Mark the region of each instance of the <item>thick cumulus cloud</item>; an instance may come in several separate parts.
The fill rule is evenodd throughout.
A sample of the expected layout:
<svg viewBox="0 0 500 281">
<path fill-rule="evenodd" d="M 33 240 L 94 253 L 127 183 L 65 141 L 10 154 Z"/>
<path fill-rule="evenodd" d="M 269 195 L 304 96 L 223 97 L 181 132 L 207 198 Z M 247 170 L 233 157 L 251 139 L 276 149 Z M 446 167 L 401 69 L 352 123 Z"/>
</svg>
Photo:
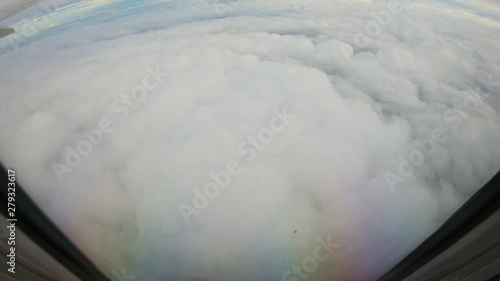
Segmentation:
<svg viewBox="0 0 500 281">
<path fill-rule="evenodd" d="M 1 113 L 0 160 L 17 171 L 20 182 L 58 226 L 109 276 L 124 268 L 139 280 L 305 280 L 292 270 L 296 264 L 312 280 L 373 280 L 406 255 L 434 231 L 500 168 L 500 104 L 499 7 L 490 0 L 472 5 L 462 1 L 424 1 L 414 2 L 294 0 L 282 1 L 171 1 L 93 1 L 60 8 L 52 2 L 43 18 L 21 21 L 43 7 L 36 6 L 5 23 L 16 26 L 17 36 L 1 39 Z M 194 193 L 214 181 L 210 174 L 225 170 L 230 161 L 239 163 L 240 173 L 230 178 L 230 183 L 202 209 L 186 216 L 178 206 L 193 206 Z M 79 164 L 62 173 L 53 164 L 66 165 L 68 156 L 105 121 L 108 130 Z M 318 239 L 328 239 L 340 245 L 310 273 L 301 266 L 318 246 Z M 248 136 L 258 136 L 283 109 L 292 116 L 267 144 L 252 145 Z M 146 79 L 150 83 L 140 101 L 127 100 Z"/>
</svg>

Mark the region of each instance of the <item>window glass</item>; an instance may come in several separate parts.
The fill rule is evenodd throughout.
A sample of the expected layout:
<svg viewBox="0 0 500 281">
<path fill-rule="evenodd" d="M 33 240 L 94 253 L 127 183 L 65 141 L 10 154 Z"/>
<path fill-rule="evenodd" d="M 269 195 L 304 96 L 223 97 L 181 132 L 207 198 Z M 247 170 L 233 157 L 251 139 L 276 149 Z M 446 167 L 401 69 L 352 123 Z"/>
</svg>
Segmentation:
<svg viewBox="0 0 500 281">
<path fill-rule="evenodd" d="M 392 267 L 429 236 L 500 169 L 500 58 L 499 54 L 500 6 L 492 1 L 444 1 L 238 0 L 234 1 L 188 0 L 139 1 L 123 0 L 99 0 L 89 1 L 51 0 L 38 2 L 21 12 L 20 2 L 2 0 L 2 25 L 14 27 L 16 32 L 0 39 L 0 161 L 13 170 L 26 191 L 63 232 L 108 276 L 117 280 L 374 280 Z"/>
</svg>

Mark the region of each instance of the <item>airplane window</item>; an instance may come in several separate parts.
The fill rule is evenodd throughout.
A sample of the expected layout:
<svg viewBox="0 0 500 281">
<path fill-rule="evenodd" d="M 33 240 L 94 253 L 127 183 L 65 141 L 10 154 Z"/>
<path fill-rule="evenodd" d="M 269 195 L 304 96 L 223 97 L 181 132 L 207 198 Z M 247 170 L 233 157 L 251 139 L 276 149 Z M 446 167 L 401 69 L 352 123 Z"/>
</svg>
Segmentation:
<svg viewBox="0 0 500 281">
<path fill-rule="evenodd" d="M 469 1 L 343 0 L 133 0 L 60 0 L 26 1 L 2 0 L 0 18 L 0 159 L 46 215 L 111 280 L 157 281 L 162 280 L 343 280 L 364 281 L 376 280 L 423 242 L 500 169 L 500 5 L 492 0 Z"/>
</svg>

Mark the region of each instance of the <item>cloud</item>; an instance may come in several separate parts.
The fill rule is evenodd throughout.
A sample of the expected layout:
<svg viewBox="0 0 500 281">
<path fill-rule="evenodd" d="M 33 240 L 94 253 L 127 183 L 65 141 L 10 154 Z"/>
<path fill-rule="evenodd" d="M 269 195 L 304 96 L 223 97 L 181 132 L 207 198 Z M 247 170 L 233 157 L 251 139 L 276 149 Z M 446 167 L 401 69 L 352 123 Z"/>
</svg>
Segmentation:
<svg viewBox="0 0 500 281">
<path fill-rule="evenodd" d="M 500 74 L 498 5 L 485 2 L 464 8 L 462 2 L 401 2 L 403 9 L 363 47 L 355 39 L 370 22 L 378 23 L 376 17 L 388 9 L 385 1 L 184 1 L 94 1 L 52 13 L 34 36 L 23 39 L 16 54 L 7 38 L 0 39 L 0 61 L 5 70 L 0 78 L 1 112 L 0 160 L 16 171 L 20 183 L 65 233 L 105 272 L 124 267 L 140 280 L 279 280 L 292 264 L 299 264 L 317 248 L 316 238 L 331 236 L 341 247 L 314 272 L 314 280 L 373 280 L 396 263 L 434 231 L 500 168 L 499 87 Z M 141 83 L 148 67 L 158 66 L 170 75 L 159 85 L 99 143 L 75 170 L 60 183 L 50 164 L 65 158 L 66 145 L 75 145 L 104 118 L 118 119 L 109 108 L 114 101 Z M 211 181 L 210 172 L 222 170 L 230 160 L 241 161 L 244 172 L 231 179 L 231 184 L 187 226 L 177 206 L 193 199 L 193 189 L 200 189 Z M 275 108 L 285 108 L 296 117 L 251 163 L 238 153 L 238 145 L 267 126 Z M 393 191 L 385 178 L 386 172 L 397 173 L 400 160 L 419 148 L 415 143 L 430 138 L 439 127 L 448 138 Z M 477 107 L 463 107 L 467 98 L 473 98 Z M 223 15 L 215 4 L 226 4 Z"/>
</svg>

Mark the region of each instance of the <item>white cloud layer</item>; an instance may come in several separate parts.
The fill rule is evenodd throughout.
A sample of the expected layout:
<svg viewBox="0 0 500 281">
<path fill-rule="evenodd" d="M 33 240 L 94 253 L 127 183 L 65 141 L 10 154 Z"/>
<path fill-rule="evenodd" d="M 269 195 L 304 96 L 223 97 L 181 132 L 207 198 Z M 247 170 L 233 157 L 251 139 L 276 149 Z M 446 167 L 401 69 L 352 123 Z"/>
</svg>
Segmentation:
<svg viewBox="0 0 500 281">
<path fill-rule="evenodd" d="M 341 247 L 311 275 L 312 280 L 374 280 L 421 243 L 500 168 L 500 77 L 499 6 L 490 0 L 473 5 L 460 1 L 438 1 L 401 2 L 402 12 L 392 15 L 387 25 L 363 47 L 355 39 L 374 18 L 371 14 L 388 10 L 386 1 L 262 0 L 235 1 L 168 1 L 93 1 L 52 13 L 28 36 L 22 31 L 30 22 L 17 25 L 16 53 L 7 38 L 1 39 L 0 64 L 3 69 L 0 78 L 0 160 L 16 170 L 19 180 L 50 217 L 106 274 L 124 267 L 140 281 L 168 280 L 282 280 L 282 274 L 304 260 L 317 246 L 317 238 L 330 236 Z M 192 203 L 194 188 L 201 189 L 212 180 L 208 173 L 223 170 L 231 159 L 240 162 L 243 171 L 187 225 L 177 206 Z M 68 146 L 74 147 L 105 118 L 113 120 L 114 128 L 72 172 L 59 182 L 51 164 L 55 161 L 64 162 Z M 297 117 L 248 163 L 238 151 L 238 145 L 267 126 L 275 108 L 285 108 Z M 112 106 L 116 100 L 142 83 L 149 66 L 170 73 L 122 120 Z M 406 176 L 398 172 L 402 158 L 408 161 L 429 139 L 434 146 L 432 152 Z M 445 140 L 438 144 L 432 137 L 437 129 Z M 388 173 L 399 180 L 393 187 L 387 180 Z M 7 23 L 17 24 L 21 14 Z"/>
</svg>

